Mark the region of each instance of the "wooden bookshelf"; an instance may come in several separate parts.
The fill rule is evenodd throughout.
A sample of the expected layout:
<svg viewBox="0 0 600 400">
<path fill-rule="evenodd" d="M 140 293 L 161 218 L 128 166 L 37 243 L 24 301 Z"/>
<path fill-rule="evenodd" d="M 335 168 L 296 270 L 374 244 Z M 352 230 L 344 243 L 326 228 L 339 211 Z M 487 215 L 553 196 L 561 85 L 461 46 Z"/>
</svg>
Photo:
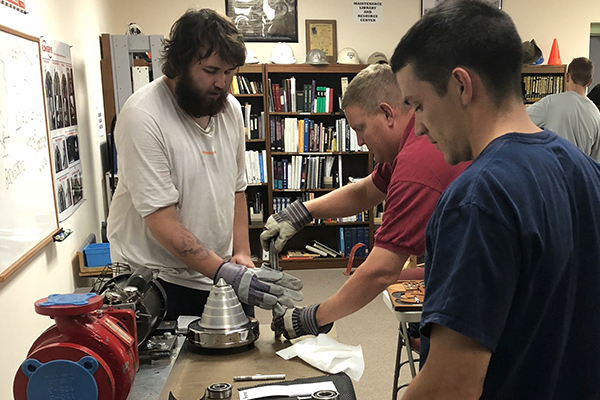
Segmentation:
<svg viewBox="0 0 600 400">
<path fill-rule="evenodd" d="M 524 65 L 522 68 L 522 74 L 524 101 L 527 104 L 532 104 L 548 95 L 559 93 L 565 91 L 565 85 L 567 65 Z"/>
<path fill-rule="evenodd" d="M 279 160 L 293 156 L 315 157 L 320 156 L 335 156 L 338 163 L 338 157 L 342 159 L 343 173 L 339 178 L 342 185 L 347 181 L 349 176 L 356 177 L 366 177 L 373 169 L 373 160 L 369 152 L 360 151 L 350 152 L 345 151 L 321 152 L 294 152 L 272 151 L 271 146 L 270 117 L 277 116 L 284 118 L 316 118 L 324 123 L 345 117 L 339 108 L 338 99 L 341 95 L 341 77 L 346 76 L 350 80 L 367 65 L 355 65 L 335 64 L 320 66 L 305 64 L 280 65 L 276 64 L 256 64 L 240 67 L 236 74 L 243 75 L 253 81 L 261 80 L 264 92 L 259 95 L 235 95 L 241 103 L 252 102 L 252 110 L 260 106 L 265 115 L 265 139 L 246 139 L 246 148 L 265 150 L 267 157 L 267 165 L 268 183 L 259 185 L 249 185 L 246 194 L 250 197 L 259 190 L 263 197 L 263 224 L 274 211 L 273 202 L 275 197 L 297 197 L 303 194 L 318 196 L 332 191 L 336 188 L 302 189 L 273 189 L 273 156 Z M 322 112 L 276 112 L 268 109 L 270 104 L 268 83 L 270 78 L 274 83 L 295 76 L 299 85 L 315 79 L 319 85 L 333 88 L 334 111 L 330 113 Z M 302 249 L 314 239 L 321 241 L 334 248 L 338 248 L 335 238 L 339 233 L 339 228 L 367 227 L 369 244 L 372 247 L 374 226 L 371 221 L 354 222 L 311 224 L 293 237 L 282 251 L 283 256 L 288 249 Z M 328 268 L 345 268 L 349 260 L 340 258 L 317 258 L 308 260 L 281 260 L 281 266 L 285 269 Z M 255 224 L 249 227 L 251 251 L 260 258 L 262 253 L 259 236 L 264 226 Z M 354 266 L 359 265 L 363 259 L 355 258 Z"/>
</svg>

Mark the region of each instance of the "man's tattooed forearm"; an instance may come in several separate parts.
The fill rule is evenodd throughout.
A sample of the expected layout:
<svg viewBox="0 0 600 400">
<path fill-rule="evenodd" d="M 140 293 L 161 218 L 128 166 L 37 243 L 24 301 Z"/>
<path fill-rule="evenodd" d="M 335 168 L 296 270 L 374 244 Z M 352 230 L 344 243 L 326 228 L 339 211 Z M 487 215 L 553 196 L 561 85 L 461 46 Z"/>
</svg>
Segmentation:
<svg viewBox="0 0 600 400">
<path fill-rule="evenodd" d="M 175 243 L 173 244 L 175 249 L 181 257 L 196 256 L 202 258 L 208 257 L 209 252 L 199 240 L 190 231 L 185 231 L 177 238 Z"/>
</svg>

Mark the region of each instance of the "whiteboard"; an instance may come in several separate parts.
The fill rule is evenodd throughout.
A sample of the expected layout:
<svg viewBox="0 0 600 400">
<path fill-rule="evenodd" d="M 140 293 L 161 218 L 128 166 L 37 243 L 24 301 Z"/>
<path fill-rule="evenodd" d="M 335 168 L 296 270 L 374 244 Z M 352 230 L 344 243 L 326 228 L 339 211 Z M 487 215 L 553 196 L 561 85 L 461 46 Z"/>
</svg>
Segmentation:
<svg viewBox="0 0 600 400">
<path fill-rule="evenodd" d="M 0 25 L 0 172 L 1 176 L 0 181 L 0 283 L 4 280 L 41 248 L 52 240 L 59 227 L 55 200 L 44 98 L 39 39 L 18 32 Z"/>
</svg>

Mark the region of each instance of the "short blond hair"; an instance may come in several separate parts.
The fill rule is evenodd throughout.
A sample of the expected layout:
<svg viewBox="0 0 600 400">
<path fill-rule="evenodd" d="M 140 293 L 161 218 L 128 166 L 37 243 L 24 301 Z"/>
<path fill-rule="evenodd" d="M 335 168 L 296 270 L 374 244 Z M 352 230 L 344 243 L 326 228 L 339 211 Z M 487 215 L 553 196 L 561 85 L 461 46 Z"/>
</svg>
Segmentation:
<svg viewBox="0 0 600 400">
<path fill-rule="evenodd" d="M 380 104 L 384 102 L 395 108 L 402 108 L 402 96 L 396 78 L 389 65 L 385 64 L 375 64 L 369 66 L 358 73 L 349 84 L 344 95 L 342 102 L 342 108 L 344 109 L 350 106 L 359 106 L 366 113 L 371 115 L 377 113 Z"/>
</svg>

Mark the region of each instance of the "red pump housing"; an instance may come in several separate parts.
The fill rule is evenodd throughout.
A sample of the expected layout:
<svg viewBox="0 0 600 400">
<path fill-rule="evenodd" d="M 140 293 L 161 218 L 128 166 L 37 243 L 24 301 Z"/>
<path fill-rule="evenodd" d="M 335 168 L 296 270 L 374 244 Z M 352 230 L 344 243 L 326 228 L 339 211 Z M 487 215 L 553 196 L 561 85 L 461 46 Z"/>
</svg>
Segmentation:
<svg viewBox="0 0 600 400">
<path fill-rule="evenodd" d="M 74 295 L 53 295 L 35 302 L 35 309 L 38 314 L 46 315 L 55 320 L 55 324 L 42 333 L 29 350 L 26 360 L 16 374 L 13 387 L 14 400 L 34 400 L 41 392 L 51 396 L 47 398 L 86 398 L 102 400 L 126 400 L 139 367 L 135 313 L 130 310 L 109 308 L 105 310 L 99 310 L 102 305 L 102 298 L 94 294 Z M 52 303 L 53 296 L 64 296 L 77 299 L 70 303 L 63 301 Z"/>
</svg>

